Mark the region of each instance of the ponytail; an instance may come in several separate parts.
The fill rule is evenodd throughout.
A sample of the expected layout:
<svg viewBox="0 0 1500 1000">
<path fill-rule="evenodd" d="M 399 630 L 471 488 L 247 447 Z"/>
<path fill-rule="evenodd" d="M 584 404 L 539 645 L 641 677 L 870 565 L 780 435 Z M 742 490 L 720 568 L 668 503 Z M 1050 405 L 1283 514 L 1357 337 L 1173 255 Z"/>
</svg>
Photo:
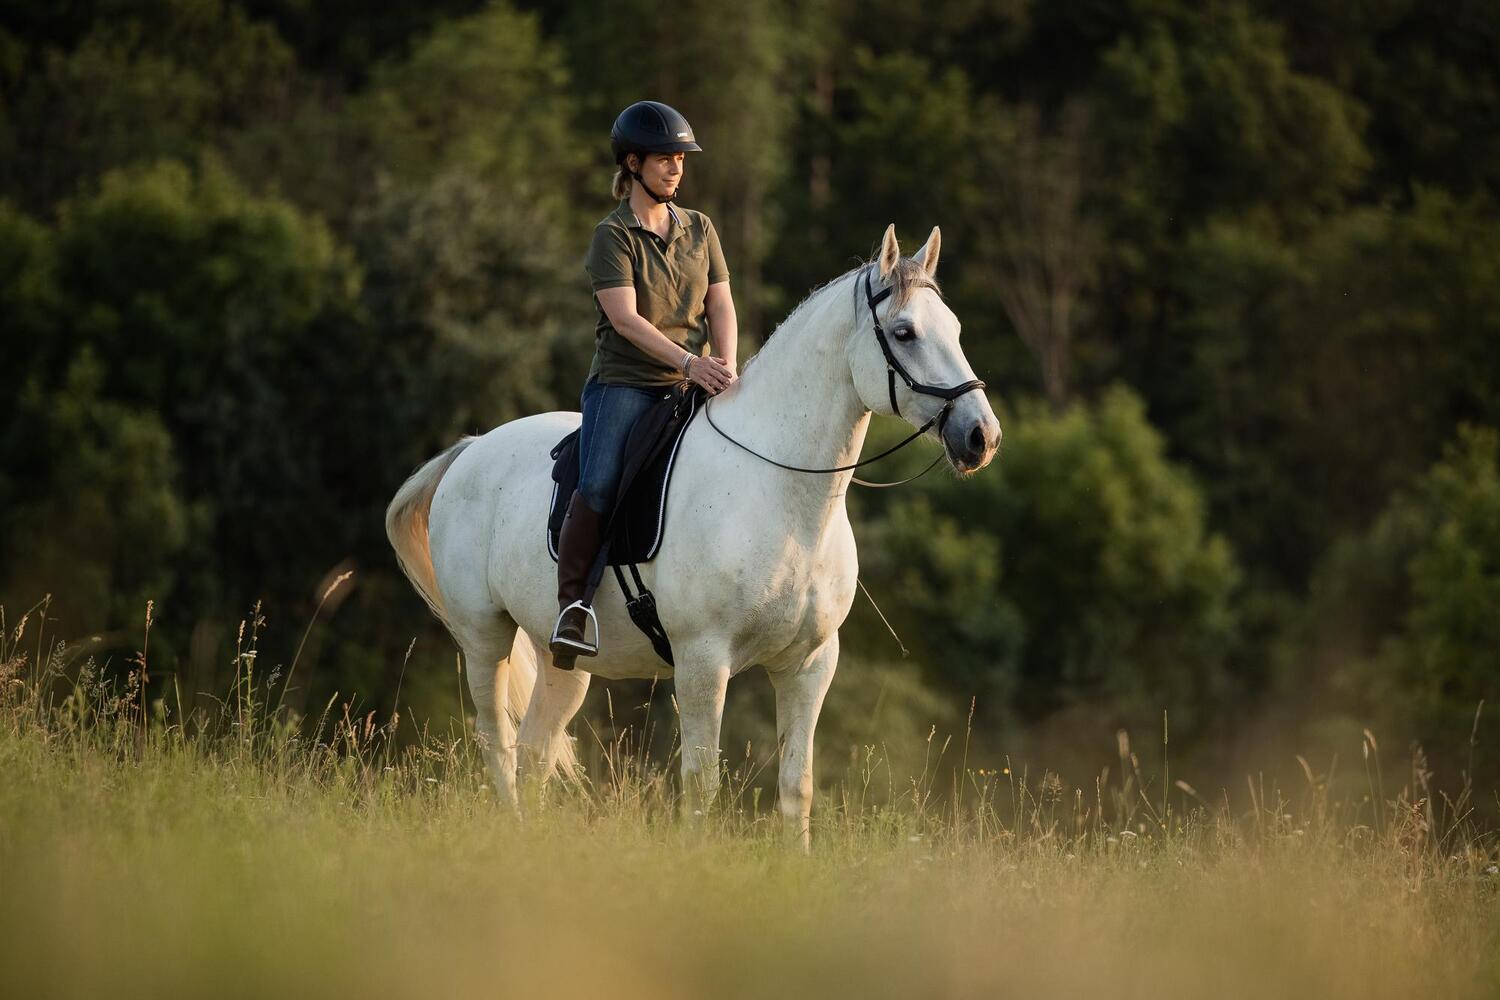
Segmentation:
<svg viewBox="0 0 1500 1000">
<path fill-rule="evenodd" d="M 622 165 L 617 168 L 612 181 L 612 195 L 617 200 L 623 200 L 629 198 L 632 188 L 632 178 Z"/>
</svg>

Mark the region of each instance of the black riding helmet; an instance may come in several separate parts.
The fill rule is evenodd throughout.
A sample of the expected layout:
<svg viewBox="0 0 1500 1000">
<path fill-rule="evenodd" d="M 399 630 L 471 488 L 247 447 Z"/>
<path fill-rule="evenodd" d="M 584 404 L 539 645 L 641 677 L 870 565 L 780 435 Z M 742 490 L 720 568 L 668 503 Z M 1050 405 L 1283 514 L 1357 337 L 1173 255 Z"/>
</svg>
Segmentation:
<svg viewBox="0 0 1500 1000">
<path fill-rule="evenodd" d="M 611 144 L 617 165 L 623 166 L 627 154 L 666 153 L 684 151 L 701 151 L 701 147 L 694 141 L 692 128 L 684 116 L 668 105 L 654 101 L 640 101 L 631 105 L 619 114 L 611 130 Z M 658 195 L 647 186 L 639 172 L 627 171 L 657 203 L 675 200 L 675 194 L 665 198 Z"/>
</svg>

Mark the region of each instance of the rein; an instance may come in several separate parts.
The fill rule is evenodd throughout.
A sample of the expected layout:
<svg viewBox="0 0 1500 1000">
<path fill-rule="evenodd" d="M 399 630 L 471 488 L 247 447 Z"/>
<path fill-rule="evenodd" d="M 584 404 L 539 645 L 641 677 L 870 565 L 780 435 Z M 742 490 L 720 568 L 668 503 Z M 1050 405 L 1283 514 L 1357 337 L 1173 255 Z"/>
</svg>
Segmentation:
<svg viewBox="0 0 1500 1000">
<path fill-rule="evenodd" d="M 888 456 L 920 437 L 936 424 L 941 435 L 955 400 L 967 392 L 984 388 L 985 382 L 976 378 L 952 387 L 937 386 L 918 382 L 912 378 L 890 347 L 883 327 L 876 312 L 876 306 L 892 294 L 892 286 L 888 285 L 877 294 L 873 294 L 870 275 L 872 265 L 864 271 L 864 290 L 877 339 L 887 362 L 889 395 L 894 414 L 901 416 L 895 393 L 895 380 L 898 373 L 910 391 L 943 398 L 945 402 L 941 409 L 917 430 L 898 444 L 875 456 L 848 465 L 824 469 L 805 468 L 784 464 L 759 453 L 731 437 L 714 423 L 711 413 L 710 400 L 704 403 L 704 411 L 711 426 L 723 437 L 743 450 L 775 466 L 792 471 L 819 474 L 834 473 L 853 470 Z M 937 465 L 944 456 L 942 452 L 919 474 L 896 482 L 876 483 L 852 477 L 853 482 L 866 487 L 885 488 L 906 484 L 924 475 Z"/>
</svg>

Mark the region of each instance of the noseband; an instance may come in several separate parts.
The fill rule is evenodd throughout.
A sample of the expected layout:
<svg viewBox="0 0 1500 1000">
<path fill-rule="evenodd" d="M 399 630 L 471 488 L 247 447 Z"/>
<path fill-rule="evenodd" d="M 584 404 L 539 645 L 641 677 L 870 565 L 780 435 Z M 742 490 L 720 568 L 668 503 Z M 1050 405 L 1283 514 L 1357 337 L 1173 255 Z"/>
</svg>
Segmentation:
<svg viewBox="0 0 1500 1000">
<path fill-rule="evenodd" d="M 892 294 L 893 286 L 889 285 L 873 295 L 870 274 L 875 265 L 870 265 L 864 271 L 864 289 L 877 340 L 887 361 L 889 398 L 895 415 L 901 416 L 895 394 L 895 380 L 897 373 L 911 391 L 944 399 L 942 408 L 911 435 L 893 447 L 871 458 L 849 465 L 825 469 L 812 469 L 786 465 L 757 452 L 726 434 L 712 419 L 709 402 L 704 403 L 704 411 L 710 424 L 725 439 L 751 454 L 783 469 L 808 473 L 834 473 L 856 469 L 890 455 L 924 434 L 936 423 L 941 436 L 955 400 L 965 393 L 985 387 L 985 382 L 976 378 L 952 387 L 935 386 L 915 381 L 893 352 L 876 311 L 876 306 Z M 876 483 L 853 477 L 854 482 L 867 487 L 891 487 L 910 482 L 929 472 L 944 457 L 941 452 L 928 467 L 916 475 L 896 482 Z"/>
</svg>

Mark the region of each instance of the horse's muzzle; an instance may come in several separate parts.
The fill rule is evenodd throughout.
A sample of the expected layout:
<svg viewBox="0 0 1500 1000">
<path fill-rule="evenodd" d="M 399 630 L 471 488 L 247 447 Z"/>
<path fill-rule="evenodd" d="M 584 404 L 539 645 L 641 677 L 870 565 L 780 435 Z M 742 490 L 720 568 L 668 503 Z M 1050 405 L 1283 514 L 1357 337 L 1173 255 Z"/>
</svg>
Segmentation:
<svg viewBox="0 0 1500 1000">
<path fill-rule="evenodd" d="M 1002 434 L 999 423 L 987 406 L 973 408 L 972 415 L 959 416 L 956 412 L 947 422 L 943 431 L 943 443 L 951 463 L 960 474 L 968 475 L 982 468 L 992 460 L 998 449 Z"/>
</svg>

